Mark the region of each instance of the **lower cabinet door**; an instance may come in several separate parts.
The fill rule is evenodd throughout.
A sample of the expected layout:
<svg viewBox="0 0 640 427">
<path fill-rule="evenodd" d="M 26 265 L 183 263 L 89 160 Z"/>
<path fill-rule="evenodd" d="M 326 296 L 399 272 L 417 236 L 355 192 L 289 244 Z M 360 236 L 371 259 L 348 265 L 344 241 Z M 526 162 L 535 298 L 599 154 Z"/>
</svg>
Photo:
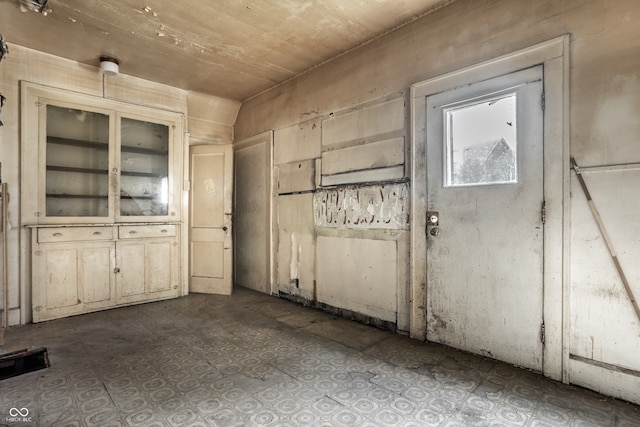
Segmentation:
<svg viewBox="0 0 640 427">
<path fill-rule="evenodd" d="M 158 226 L 123 226 L 119 238 L 115 238 L 111 227 L 62 227 L 38 229 L 32 233 L 32 321 L 38 322 L 80 314 L 128 304 L 171 298 L 180 296 L 180 261 L 179 238 L 174 224 Z"/>
<path fill-rule="evenodd" d="M 111 242 L 81 243 L 48 243 L 37 245 L 33 255 L 34 266 L 32 279 L 33 283 L 32 293 L 33 303 L 33 321 L 38 322 L 97 310 L 109 307 L 115 304 L 115 289 L 112 272 L 115 255 L 115 244 Z"/>
<path fill-rule="evenodd" d="M 179 296 L 179 277 L 177 244 L 175 239 L 150 238 L 146 239 L 121 241 L 116 244 L 117 261 L 116 259 L 117 300 L 118 304 L 167 298 Z"/>
</svg>

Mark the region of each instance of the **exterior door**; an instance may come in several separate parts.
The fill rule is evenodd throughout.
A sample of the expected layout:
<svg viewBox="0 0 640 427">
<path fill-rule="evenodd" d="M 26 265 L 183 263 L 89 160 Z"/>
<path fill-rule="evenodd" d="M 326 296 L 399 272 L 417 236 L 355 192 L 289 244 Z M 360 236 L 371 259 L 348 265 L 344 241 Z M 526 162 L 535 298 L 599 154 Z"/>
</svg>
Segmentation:
<svg viewBox="0 0 640 427">
<path fill-rule="evenodd" d="M 542 67 L 538 66 L 426 97 L 427 178 L 427 339 L 538 371 L 542 371 L 543 347 L 541 336 L 543 321 L 543 98 Z"/>
<path fill-rule="evenodd" d="M 191 186 L 190 197 L 190 292 L 230 295 L 232 291 L 232 233 L 231 229 L 232 195 L 232 145 L 201 145 L 190 147 L 190 182 Z"/>
</svg>

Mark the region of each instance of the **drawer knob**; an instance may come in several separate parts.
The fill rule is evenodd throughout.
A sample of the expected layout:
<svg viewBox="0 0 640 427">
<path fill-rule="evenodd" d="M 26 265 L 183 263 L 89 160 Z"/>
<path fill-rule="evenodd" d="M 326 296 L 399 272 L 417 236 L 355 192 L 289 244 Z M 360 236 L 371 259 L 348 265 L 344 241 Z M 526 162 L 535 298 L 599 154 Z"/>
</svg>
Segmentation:
<svg viewBox="0 0 640 427">
<path fill-rule="evenodd" d="M 99 231 L 97 231 L 92 234 L 98 236 L 102 235 L 103 234 Z"/>
<path fill-rule="evenodd" d="M 54 235 L 52 236 L 58 237 L 62 236 L 62 233 L 57 232 L 52 234 Z"/>
<path fill-rule="evenodd" d="M 162 229 L 161 231 L 162 233 L 166 233 L 169 231 L 165 229 Z"/>
<path fill-rule="evenodd" d="M 134 230 L 132 230 L 128 233 L 132 234 L 136 234 L 138 232 Z"/>
</svg>

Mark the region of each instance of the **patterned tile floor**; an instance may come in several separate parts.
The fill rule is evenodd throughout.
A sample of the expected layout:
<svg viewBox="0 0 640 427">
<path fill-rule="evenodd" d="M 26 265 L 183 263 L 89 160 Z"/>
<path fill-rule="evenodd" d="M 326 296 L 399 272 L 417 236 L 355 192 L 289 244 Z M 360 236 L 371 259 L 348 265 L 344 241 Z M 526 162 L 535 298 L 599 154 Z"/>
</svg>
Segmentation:
<svg viewBox="0 0 640 427">
<path fill-rule="evenodd" d="M 640 426 L 640 408 L 578 388 L 566 386 L 501 363 L 382 331 L 238 287 L 232 297 L 193 295 L 174 300 L 139 305 L 9 329 L 0 354 L 21 348 L 48 347 L 51 368 L 0 381 L 0 425 L 23 426 L 453 426 Z M 28 408 L 27 421 L 11 422 L 10 408 Z"/>
</svg>

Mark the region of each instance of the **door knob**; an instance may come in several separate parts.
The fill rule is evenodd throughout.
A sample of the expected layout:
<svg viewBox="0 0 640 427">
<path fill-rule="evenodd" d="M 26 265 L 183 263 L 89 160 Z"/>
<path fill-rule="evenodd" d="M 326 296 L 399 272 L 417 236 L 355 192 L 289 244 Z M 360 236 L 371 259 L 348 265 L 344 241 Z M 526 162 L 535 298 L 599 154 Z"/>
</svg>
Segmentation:
<svg viewBox="0 0 640 427">
<path fill-rule="evenodd" d="M 222 230 L 226 232 L 228 229 L 229 228 L 225 226 L 221 229 L 224 229 Z"/>
<path fill-rule="evenodd" d="M 438 226 L 439 224 L 439 212 L 435 211 L 429 211 L 426 213 L 427 221 L 427 225 L 430 226 Z"/>
<path fill-rule="evenodd" d="M 439 232 L 439 228 L 435 227 L 430 230 L 430 235 L 436 237 L 434 236 L 438 236 L 440 231 Z"/>
</svg>

